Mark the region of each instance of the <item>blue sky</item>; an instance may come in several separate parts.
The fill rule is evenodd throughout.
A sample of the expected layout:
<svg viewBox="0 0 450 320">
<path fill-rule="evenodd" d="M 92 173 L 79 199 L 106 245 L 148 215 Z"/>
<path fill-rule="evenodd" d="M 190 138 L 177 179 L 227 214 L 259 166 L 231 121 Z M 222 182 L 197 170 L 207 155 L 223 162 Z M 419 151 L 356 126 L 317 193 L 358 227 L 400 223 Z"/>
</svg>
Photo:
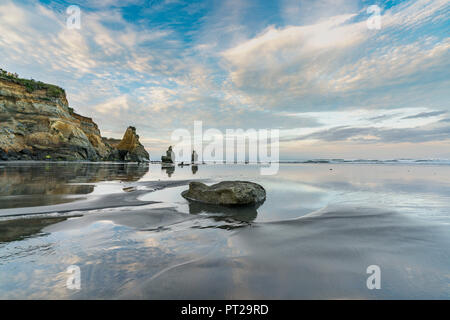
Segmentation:
<svg viewBox="0 0 450 320">
<path fill-rule="evenodd" d="M 233 0 L 203 1 L 164 0 L 46 1 L 3 0 L 0 5 L 0 67 L 26 78 L 33 78 L 65 87 L 71 105 L 81 114 L 93 117 L 105 136 L 120 138 L 128 124 L 136 126 L 143 142 L 156 159 L 170 143 L 171 132 L 179 127 L 193 130 L 194 120 L 202 120 L 205 128 L 230 129 L 280 129 L 281 136 L 280 153 L 282 159 L 309 158 L 450 158 L 449 2 L 444 0 L 390 1 L 323 0 L 239 1 Z M 81 29 L 75 30 L 66 27 L 68 5 L 78 5 L 81 9 Z M 370 16 L 366 10 L 371 5 L 378 5 L 382 10 L 380 31 L 368 29 L 366 21 Z"/>
</svg>

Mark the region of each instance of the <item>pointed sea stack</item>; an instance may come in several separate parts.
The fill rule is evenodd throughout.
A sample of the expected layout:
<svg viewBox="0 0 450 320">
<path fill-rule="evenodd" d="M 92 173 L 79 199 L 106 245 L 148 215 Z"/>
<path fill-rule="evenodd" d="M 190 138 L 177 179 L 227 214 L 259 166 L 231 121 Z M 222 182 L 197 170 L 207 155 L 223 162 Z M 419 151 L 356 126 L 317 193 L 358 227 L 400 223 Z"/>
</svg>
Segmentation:
<svg viewBox="0 0 450 320">
<path fill-rule="evenodd" d="M 115 161 L 138 162 L 150 162 L 150 157 L 148 153 L 140 142 L 139 137 L 136 133 L 136 128 L 131 126 L 126 130 L 126 131 L 121 141 L 110 139 L 106 141 L 116 150 L 111 153 L 109 160 Z"/>
</svg>

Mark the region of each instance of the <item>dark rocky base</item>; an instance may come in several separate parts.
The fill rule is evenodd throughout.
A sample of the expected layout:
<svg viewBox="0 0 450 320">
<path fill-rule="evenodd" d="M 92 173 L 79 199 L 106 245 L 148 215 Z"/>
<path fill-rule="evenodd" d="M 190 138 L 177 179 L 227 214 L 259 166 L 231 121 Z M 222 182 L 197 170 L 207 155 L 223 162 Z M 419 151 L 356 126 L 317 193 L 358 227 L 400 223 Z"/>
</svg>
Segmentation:
<svg viewBox="0 0 450 320">
<path fill-rule="evenodd" d="M 149 162 L 149 159 L 144 157 L 139 157 L 137 154 L 128 152 L 129 151 L 113 150 L 108 157 L 102 158 L 95 153 L 93 153 L 88 150 L 71 146 L 67 148 L 59 148 L 58 150 L 54 151 L 35 149 L 33 150 L 25 149 L 19 152 L 12 151 L 8 152 L 0 149 L 0 161 L 100 161 L 123 162 Z"/>
<path fill-rule="evenodd" d="M 174 162 L 171 158 L 166 156 L 162 156 L 161 161 L 162 163 L 173 164 Z"/>
<path fill-rule="evenodd" d="M 0 160 L 7 161 L 30 160 L 40 161 L 41 160 L 73 161 L 85 160 L 94 161 L 98 161 L 102 159 L 94 152 L 88 149 L 83 148 L 74 146 L 70 146 L 68 147 L 63 147 L 56 150 L 46 150 L 35 148 L 31 150 L 25 149 L 19 152 L 12 151 L 8 152 L 0 149 Z"/>
<path fill-rule="evenodd" d="M 148 154 L 149 153 L 145 154 L 138 152 L 131 152 L 124 150 L 113 150 L 110 154 L 105 160 L 108 161 L 132 162 L 150 162 L 150 160 Z"/>
</svg>

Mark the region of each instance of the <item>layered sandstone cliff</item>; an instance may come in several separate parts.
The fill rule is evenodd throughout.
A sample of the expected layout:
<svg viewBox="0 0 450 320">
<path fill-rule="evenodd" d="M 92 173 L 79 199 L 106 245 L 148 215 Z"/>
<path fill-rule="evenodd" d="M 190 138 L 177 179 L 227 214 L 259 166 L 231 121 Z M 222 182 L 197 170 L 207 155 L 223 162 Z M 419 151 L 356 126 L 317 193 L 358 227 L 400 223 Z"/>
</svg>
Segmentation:
<svg viewBox="0 0 450 320">
<path fill-rule="evenodd" d="M 103 160 L 118 161 L 148 161 L 149 157 L 143 146 L 139 142 L 139 138 L 134 131 L 130 133 L 135 135 L 133 147 L 129 146 L 128 150 L 119 150 L 110 145 L 107 140 L 102 138 L 98 127 L 91 118 L 84 117 L 76 113 L 69 106 L 64 90 L 58 87 L 31 80 L 24 80 L 0 70 L 0 160 L 62 160 L 69 161 L 80 160 L 99 161 Z"/>
</svg>

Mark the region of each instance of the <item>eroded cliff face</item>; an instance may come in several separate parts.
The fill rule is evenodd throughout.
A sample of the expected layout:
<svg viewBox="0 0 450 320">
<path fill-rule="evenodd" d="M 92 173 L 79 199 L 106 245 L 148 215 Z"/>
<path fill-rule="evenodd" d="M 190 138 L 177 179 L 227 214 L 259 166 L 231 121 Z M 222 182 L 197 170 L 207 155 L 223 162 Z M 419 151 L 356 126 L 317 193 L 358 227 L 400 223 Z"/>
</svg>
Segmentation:
<svg viewBox="0 0 450 320">
<path fill-rule="evenodd" d="M 31 89 L 18 80 L 0 77 L 0 160 L 63 160 L 67 161 L 82 160 L 98 161 L 102 160 L 121 161 L 132 161 L 121 157 L 117 158 L 117 150 L 102 139 L 98 126 L 91 119 L 75 113 L 69 106 L 63 89 L 52 86 L 38 86 Z M 145 157 L 138 160 L 145 161 Z"/>
<path fill-rule="evenodd" d="M 102 142 L 99 130 L 92 120 L 76 115 L 69 107 L 65 94 L 61 92 L 58 96 L 50 95 L 46 89 L 35 90 L 31 92 L 22 84 L 0 78 L 0 156 L 6 160 L 43 160 L 47 159 L 58 160 L 99 160 L 108 154 L 110 148 Z"/>
</svg>

